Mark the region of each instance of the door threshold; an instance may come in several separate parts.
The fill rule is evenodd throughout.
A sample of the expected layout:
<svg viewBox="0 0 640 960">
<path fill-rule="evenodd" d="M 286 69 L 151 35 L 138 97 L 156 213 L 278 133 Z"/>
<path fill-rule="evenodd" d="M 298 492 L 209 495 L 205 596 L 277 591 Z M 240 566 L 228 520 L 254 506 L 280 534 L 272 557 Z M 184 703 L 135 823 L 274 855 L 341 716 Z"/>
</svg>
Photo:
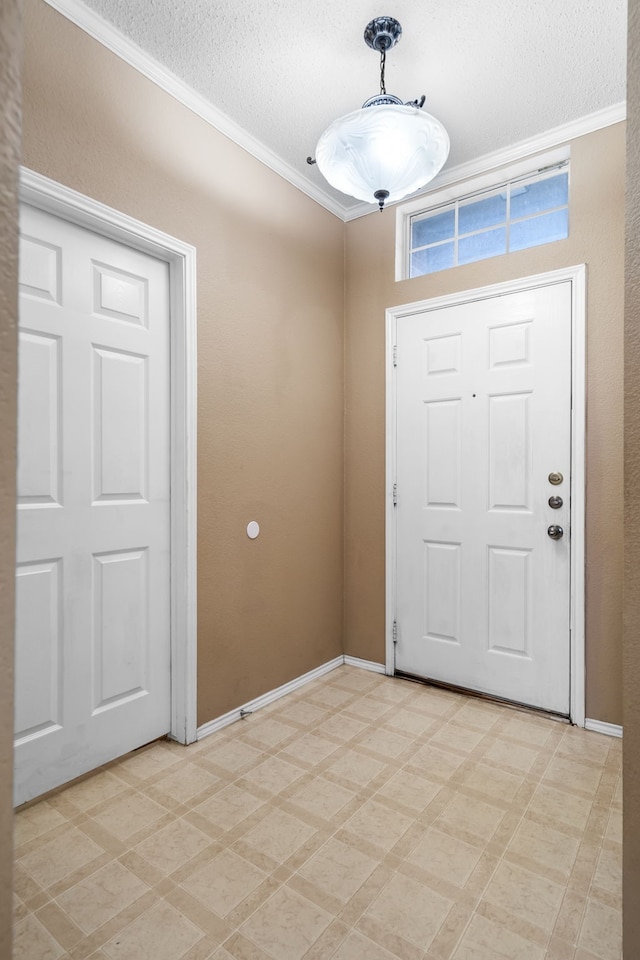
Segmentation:
<svg viewBox="0 0 640 960">
<path fill-rule="evenodd" d="M 547 710 L 523 703 L 502 698 L 479 691 L 432 679 L 420 677 L 401 671 L 396 670 L 394 676 L 401 679 L 463 695 L 486 702 L 496 704 L 510 709 L 529 713 L 539 717 L 543 717 L 560 723 L 571 724 L 570 717 L 566 714 Z"/>
</svg>

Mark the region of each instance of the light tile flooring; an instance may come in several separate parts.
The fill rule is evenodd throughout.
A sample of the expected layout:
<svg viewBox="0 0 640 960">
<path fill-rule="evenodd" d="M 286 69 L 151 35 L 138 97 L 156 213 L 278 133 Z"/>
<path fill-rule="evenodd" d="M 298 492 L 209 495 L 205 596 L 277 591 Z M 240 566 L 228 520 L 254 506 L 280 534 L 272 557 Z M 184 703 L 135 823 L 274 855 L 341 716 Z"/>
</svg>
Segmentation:
<svg viewBox="0 0 640 960">
<path fill-rule="evenodd" d="M 395 960 L 620 960 L 621 742 L 527 713 L 349 667 L 342 667 L 262 710 L 188 748 L 162 741 L 129 756 L 21 811 L 17 816 L 15 960 Z"/>
</svg>

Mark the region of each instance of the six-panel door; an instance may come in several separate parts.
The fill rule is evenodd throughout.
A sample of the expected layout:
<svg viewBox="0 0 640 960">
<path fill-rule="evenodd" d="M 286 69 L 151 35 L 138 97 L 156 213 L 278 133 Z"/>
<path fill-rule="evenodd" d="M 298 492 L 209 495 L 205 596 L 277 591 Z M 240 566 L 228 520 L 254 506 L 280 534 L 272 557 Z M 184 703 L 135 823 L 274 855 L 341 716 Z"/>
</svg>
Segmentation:
<svg viewBox="0 0 640 960">
<path fill-rule="evenodd" d="M 569 714 L 570 648 L 570 537 L 571 283 L 566 282 L 427 311 L 397 320 L 397 621 L 396 670 L 562 713 Z M 564 528 L 561 539 L 551 539 L 547 530 L 552 523 Z M 547 502 L 551 495 L 563 496 L 563 507 L 553 510 Z M 548 480 L 553 471 L 563 474 L 563 482 L 555 487 Z"/>
<path fill-rule="evenodd" d="M 170 724 L 170 372 L 169 285 L 168 264 L 25 205 L 21 217 L 16 670 L 16 802 L 22 802 L 167 732 Z"/>
</svg>

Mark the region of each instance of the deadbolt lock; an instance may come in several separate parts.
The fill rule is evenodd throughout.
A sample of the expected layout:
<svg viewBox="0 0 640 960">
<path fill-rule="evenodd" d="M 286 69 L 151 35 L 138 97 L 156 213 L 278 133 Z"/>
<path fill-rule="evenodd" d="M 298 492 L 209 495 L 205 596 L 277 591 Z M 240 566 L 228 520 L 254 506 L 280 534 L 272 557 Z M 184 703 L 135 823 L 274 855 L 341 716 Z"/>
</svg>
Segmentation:
<svg viewBox="0 0 640 960">
<path fill-rule="evenodd" d="M 553 485 L 558 485 L 562 483 L 564 479 L 562 473 L 558 472 L 551 472 L 548 477 L 549 483 Z"/>
<path fill-rule="evenodd" d="M 553 509 L 558 509 L 563 506 L 563 501 L 562 497 L 558 496 L 551 496 L 548 501 L 549 506 Z"/>
</svg>

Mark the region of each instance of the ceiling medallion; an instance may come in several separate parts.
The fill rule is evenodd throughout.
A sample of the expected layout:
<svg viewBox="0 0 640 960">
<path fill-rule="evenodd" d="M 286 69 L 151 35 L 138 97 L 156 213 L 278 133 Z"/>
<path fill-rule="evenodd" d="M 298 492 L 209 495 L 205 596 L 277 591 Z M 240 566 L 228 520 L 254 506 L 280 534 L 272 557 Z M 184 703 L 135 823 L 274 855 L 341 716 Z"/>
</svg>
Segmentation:
<svg viewBox="0 0 640 960">
<path fill-rule="evenodd" d="M 361 108 L 337 119 L 324 131 L 317 144 L 315 160 L 308 156 L 307 163 L 316 163 L 326 180 L 338 190 L 359 200 L 378 203 L 381 212 L 385 203 L 397 201 L 421 188 L 436 176 L 446 161 L 449 151 L 449 138 L 443 125 L 434 117 L 422 110 L 425 97 L 405 103 L 399 98 L 387 93 L 385 83 L 386 54 L 400 39 L 402 32 L 401 24 L 392 17 L 378 17 L 368 24 L 364 32 L 364 40 L 370 48 L 380 53 L 380 93 L 366 100 Z"/>
</svg>

